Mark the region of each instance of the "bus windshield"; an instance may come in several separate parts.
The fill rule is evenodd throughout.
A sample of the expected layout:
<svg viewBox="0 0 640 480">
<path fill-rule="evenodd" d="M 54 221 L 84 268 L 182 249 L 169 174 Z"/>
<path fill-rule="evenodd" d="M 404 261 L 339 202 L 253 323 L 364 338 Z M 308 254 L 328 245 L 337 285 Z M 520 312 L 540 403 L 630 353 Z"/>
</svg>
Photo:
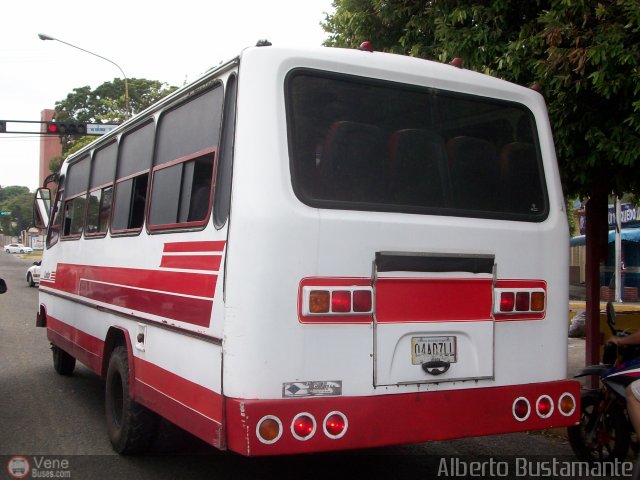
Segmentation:
<svg viewBox="0 0 640 480">
<path fill-rule="evenodd" d="M 539 222 L 548 216 L 548 204 L 541 158 L 533 115 L 525 106 L 516 103 L 435 89 L 304 69 L 290 72 L 286 82 L 286 94 L 290 160 L 294 191 L 301 201 L 313 207 L 445 215 Z"/>
</svg>

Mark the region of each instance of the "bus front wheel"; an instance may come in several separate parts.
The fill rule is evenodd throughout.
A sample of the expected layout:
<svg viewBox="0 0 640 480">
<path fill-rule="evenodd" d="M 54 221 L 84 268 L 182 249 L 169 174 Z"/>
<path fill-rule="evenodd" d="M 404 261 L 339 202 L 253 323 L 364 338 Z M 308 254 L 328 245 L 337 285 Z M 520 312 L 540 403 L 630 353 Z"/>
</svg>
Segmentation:
<svg viewBox="0 0 640 480">
<path fill-rule="evenodd" d="M 151 444 L 155 434 L 157 419 L 154 413 L 134 401 L 130 394 L 129 387 L 129 370 L 127 349 L 123 346 L 117 346 L 111 355 L 106 376 L 105 403 L 107 430 L 113 449 L 120 454 L 128 454 L 141 452 L 147 449 Z"/>
</svg>

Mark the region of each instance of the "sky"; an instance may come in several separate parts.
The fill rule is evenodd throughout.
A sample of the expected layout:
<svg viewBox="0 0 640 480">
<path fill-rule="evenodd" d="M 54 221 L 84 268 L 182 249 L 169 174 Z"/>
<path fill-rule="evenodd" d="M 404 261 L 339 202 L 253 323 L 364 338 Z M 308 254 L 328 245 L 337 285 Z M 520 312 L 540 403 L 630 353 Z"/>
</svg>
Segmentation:
<svg viewBox="0 0 640 480">
<path fill-rule="evenodd" d="M 258 39 L 267 39 L 275 45 L 320 46 L 327 35 L 319 24 L 332 9 L 331 0 L 182 0 L 178 2 L 161 2 L 145 0 L 111 0 L 100 2 L 56 2 L 40 0 L 3 1 L 0 23 L 0 120 L 40 120 L 41 110 L 54 108 L 56 102 L 64 99 L 75 88 L 89 85 L 92 89 L 121 75 L 120 70 L 111 63 L 56 41 L 40 41 L 38 34 L 43 33 L 100 55 L 118 64 L 128 78 L 145 78 L 179 86 L 196 79 L 208 69 L 234 57 L 245 47 L 254 45 Z M 0 134 L 0 186 L 20 185 L 35 189 L 38 185 L 39 135 Z"/>
</svg>

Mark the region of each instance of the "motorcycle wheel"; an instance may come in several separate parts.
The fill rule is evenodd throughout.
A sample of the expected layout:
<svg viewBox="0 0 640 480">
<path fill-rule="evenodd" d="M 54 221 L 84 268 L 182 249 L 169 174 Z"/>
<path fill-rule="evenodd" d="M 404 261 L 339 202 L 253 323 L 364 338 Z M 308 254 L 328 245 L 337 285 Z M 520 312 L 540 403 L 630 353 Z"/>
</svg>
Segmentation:
<svg viewBox="0 0 640 480">
<path fill-rule="evenodd" d="M 630 427 L 623 408 L 618 402 L 613 401 L 608 404 L 605 410 L 601 412 L 603 397 L 602 391 L 592 391 L 581 394 L 581 405 L 580 424 L 568 428 L 568 437 L 571 448 L 577 457 L 582 461 L 593 463 L 618 460 L 622 461 L 626 458 L 630 444 Z"/>
</svg>

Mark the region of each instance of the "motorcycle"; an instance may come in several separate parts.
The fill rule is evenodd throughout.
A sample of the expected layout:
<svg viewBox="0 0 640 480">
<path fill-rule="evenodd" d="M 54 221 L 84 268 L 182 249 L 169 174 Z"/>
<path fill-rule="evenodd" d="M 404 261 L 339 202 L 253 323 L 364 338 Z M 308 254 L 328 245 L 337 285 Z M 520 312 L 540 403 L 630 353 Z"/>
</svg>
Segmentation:
<svg viewBox="0 0 640 480">
<path fill-rule="evenodd" d="M 568 440 L 575 455 L 582 461 L 593 463 L 597 462 L 624 461 L 629 453 L 629 448 L 633 446 L 637 456 L 638 445 L 636 436 L 628 415 L 626 403 L 626 387 L 632 382 L 640 378 L 640 346 L 634 345 L 618 347 L 612 343 L 604 346 L 603 363 L 586 367 L 574 377 L 598 375 L 600 380 L 600 388 L 593 390 L 584 390 L 581 396 L 580 424 L 568 428 Z M 606 309 L 608 325 L 613 336 L 628 336 L 629 332 L 617 329 L 615 311 L 610 301 Z"/>
</svg>

